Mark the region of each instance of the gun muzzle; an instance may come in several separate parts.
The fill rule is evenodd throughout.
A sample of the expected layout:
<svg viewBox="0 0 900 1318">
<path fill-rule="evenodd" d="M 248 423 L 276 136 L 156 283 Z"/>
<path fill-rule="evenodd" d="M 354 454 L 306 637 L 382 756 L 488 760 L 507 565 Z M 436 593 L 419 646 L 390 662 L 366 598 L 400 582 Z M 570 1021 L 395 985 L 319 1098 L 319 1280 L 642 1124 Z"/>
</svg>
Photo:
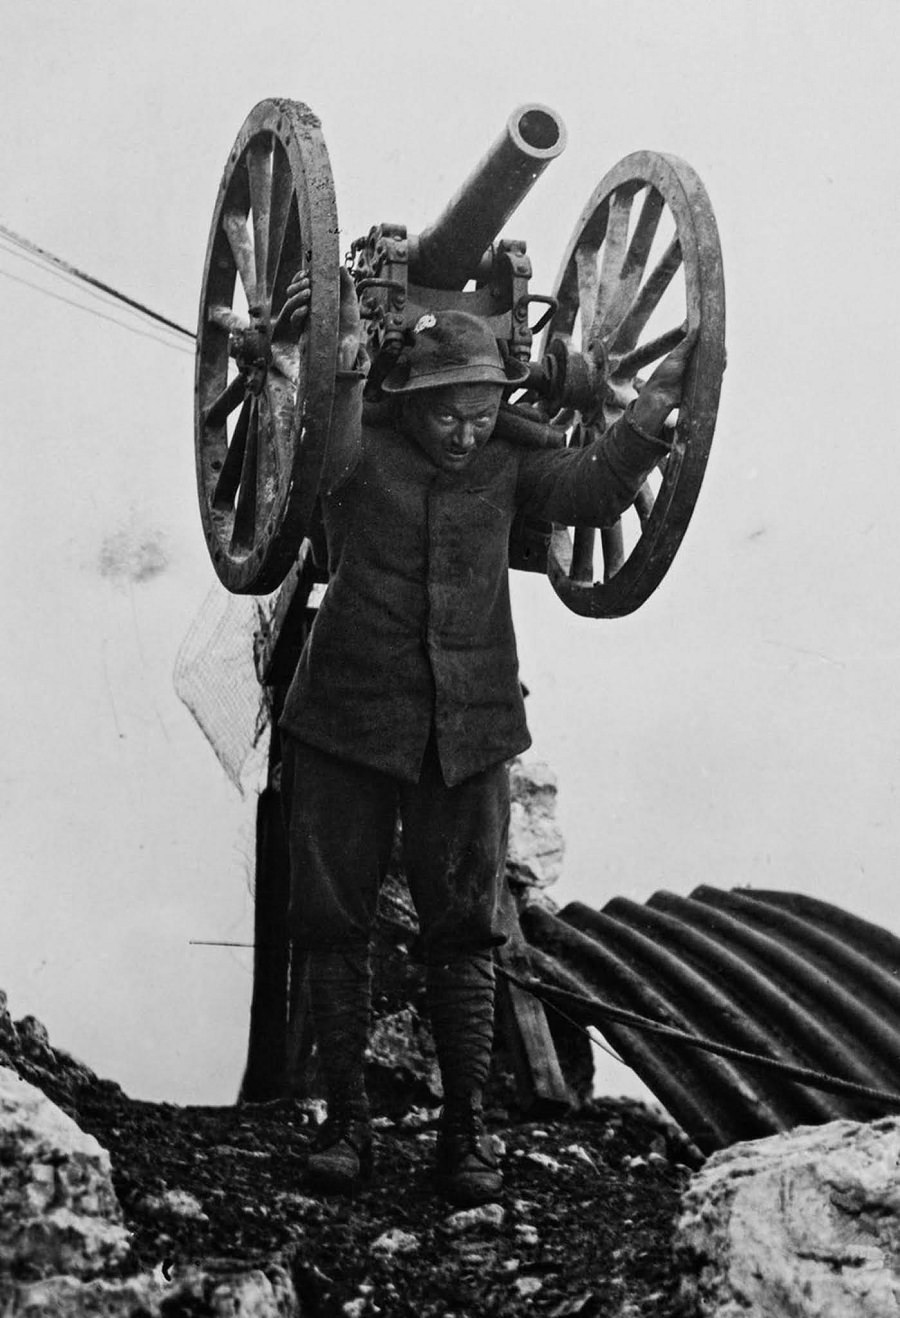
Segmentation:
<svg viewBox="0 0 900 1318">
<path fill-rule="evenodd" d="M 518 107 L 508 119 L 505 129 L 435 222 L 420 233 L 409 237 L 409 276 L 414 284 L 459 291 L 476 274 L 488 249 L 550 161 L 560 154 L 566 145 L 566 131 L 561 119 L 550 108 L 535 103 Z"/>
</svg>

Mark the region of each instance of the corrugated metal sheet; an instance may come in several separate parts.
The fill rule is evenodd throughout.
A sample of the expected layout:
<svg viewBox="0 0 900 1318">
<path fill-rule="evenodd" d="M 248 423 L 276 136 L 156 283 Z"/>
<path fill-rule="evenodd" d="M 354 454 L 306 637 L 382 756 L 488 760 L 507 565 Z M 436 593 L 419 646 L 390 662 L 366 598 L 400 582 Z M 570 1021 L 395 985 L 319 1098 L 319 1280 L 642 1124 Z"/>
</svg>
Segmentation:
<svg viewBox="0 0 900 1318">
<path fill-rule="evenodd" d="M 548 984 L 585 994 L 719 1042 L 884 1090 L 900 1091 L 900 939 L 832 905 L 798 894 L 752 889 L 722 890 L 702 885 L 685 898 L 661 890 L 643 904 L 616 897 L 599 911 L 574 902 L 555 915 L 534 905 L 522 911 L 522 926 L 530 946 L 534 971 Z M 608 1023 L 602 1033 L 706 1154 L 736 1141 L 842 1117 L 868 1121 L 892 1109 L 866 1098 L 821 1092 L 793 1080 L 628 1027 Z"/>
</svg>

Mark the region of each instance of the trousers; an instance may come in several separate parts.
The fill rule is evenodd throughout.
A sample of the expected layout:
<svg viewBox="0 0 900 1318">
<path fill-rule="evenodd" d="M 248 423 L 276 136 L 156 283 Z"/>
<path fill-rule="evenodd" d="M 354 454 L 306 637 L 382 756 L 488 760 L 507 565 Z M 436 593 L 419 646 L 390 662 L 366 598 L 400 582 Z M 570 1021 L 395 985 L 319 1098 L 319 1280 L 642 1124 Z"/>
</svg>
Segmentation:
<svg viewBox="0 0 900 1318">
<path fill-rule="evenodd" d="M 282 794 L 285 805 L 291 868 L 290 932 L 296 948 L 316 952 L 368 945 L 376 913 L 378 893 L 391 857 L 397 823 L 400 819 L 402 856 L 410 893 L 419 919 L 420 933 L 410 954 L 427 964 L 443 964 L 506 941 L 498 920 L 500 886 L 503 878 L 509 821 L 509 782 L 506 762 L 500 762 L 454 786 L 445 786 L 433 738 L 428 745 L 418 783 L 407 783 L 378 770 L 340 758 L 284 734 L 282 765 Z"/>
</svg>

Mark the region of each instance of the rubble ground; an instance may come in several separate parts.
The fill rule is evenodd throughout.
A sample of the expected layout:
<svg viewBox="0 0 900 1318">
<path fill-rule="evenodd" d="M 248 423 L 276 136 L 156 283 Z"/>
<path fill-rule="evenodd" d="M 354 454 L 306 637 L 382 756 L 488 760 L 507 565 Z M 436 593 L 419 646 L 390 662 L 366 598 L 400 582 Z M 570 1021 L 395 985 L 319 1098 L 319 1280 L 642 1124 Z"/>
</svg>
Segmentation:
<svg viewBox="0 0 900 1318">
<path fill-rule="evenodd" d="M 31 1016 L 13 1023 L 0 991 L 0 1062 L 37 1087 L 107 1149 L 131 1247 L 119 1270 L 124 1278 L 150 1273 L 175 1282 L 194 1267 L 211 1274 L 283 1266 L 292 1278 L 304 1318 L 395 1318 L 478 1318 L 482 1315 L 543 1315 L 547 1318 L 682 1318 L 672 1243 L 681 1196 L 700 1157 L 662 1110 L 625 1098 L 593 1098 L 565 1120 L 529 1120 L 498 1104 L 487 1115 L 506 1179 L 498 1203 L 460 1214 L 436 1196 L 429 1177 L 439 1108 L 402 1106 L 375 1120 L 376 1179 L 351 1200 L 313 1195 L 306 1179 L 304 1162 L 324 1107 L 320 1101 L 282 1101 L 219 1107 L 183 1107 L 135 1100 L 50 1043 L 43 1025 Z M 171 1300 L 165 1302 L 165 1318 L 202 1318 L 215 1310 Z"/>
<path fill-rule="evenodd" d="M 278 1260 L 289 1267 L 305 1314 L 361 1317 L 370 1314 L 474 1318 L 478 1315 L 579 1315 L 583 1318 L 668 1318 L 678 1314 L 678 1280 L 669 1247 L 680 1194 L 689 1178 L 687 1147 L 661 1114 L 630 1100 L 596 1099 L 576 1119 L 512 1123 L 500 1112 L 490 1119 L 507 1181 L 497 1204 L 461 1214 L 436 1197 L 429 1180 L 436 1112 L 414 1112 L 399 1122 L 382 1118 L 376 1126 L 377 1178 L 351 1200 L 313 1196 L 304 1176 L 305 1158 L 319 1113 L 316 1104 L 289 1101 L 221 1108 L 182 1107 L 133 1101 L 110 1085 L 80 1094 L 76 1120 L 111 1152 L 114 1184 L 133 1238 L 128 1271 L 162 1270 L 168 1277 L 187 1264 L 209 1265 L 216 1258 L 256 1268 Z"/>
</svg>

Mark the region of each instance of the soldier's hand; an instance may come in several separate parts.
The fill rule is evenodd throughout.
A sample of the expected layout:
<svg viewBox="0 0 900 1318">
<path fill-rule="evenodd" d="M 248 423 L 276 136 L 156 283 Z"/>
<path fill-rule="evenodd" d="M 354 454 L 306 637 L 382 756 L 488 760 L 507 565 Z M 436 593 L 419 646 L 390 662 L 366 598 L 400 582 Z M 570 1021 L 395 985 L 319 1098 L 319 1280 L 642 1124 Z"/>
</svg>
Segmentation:
<svg viewBox="0 0 900 1318">
<path fill-rule="evenodd" d="M 308 323 L 311 293 L 310 288 L 310 278 L 307 271 L 299 270 L 288 285 L 286 301 L 278 317 L 277 328 L 284 330 L 289 324 L 297 338 L 306 330 Z"/>
<path fill-rule="evenodd" d="M 361 323 L 358 300 L 352 276 L 346 268 L 342 267 L 339 272 L 340 282 L 340 307 L 339 314 L 337 370 L 351 370 L 355 366 L 361 342 Z M 287 290 L 287 296 L 276 326 L 276 335 L 286 332 L 288 325 L 298 338 L 307 330 L 309 322 L 311 299 L 311 280 L 308 272 L 302 269 L 293 276 Z"/>
<path fill-rule="evenodd" d="M 652 434 L 659 434 L 669 413 L 680 404 L 684 373 L 696 343 L 697 333 L 694 329 L 663 359 L 643 386 L 634 403 L 631 414 L 637 426 Z"/>
</svg>

